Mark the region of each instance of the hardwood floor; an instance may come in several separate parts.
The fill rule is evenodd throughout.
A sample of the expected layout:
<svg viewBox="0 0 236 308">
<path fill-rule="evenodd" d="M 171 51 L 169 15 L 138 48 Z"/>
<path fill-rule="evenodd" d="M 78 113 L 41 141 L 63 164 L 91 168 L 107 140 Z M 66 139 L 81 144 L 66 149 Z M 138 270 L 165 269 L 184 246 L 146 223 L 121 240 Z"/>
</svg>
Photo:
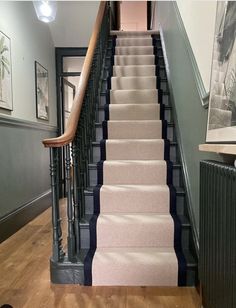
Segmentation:
<svg viewBox="0 0 236 308">
<path fill-rule="evenodd" d="M 30 308 L 34 307 L 57 308 L 99 308 L 108 307 L 117 308 L 130 307 L 139 308 L 143 307 L 168 308 L 200 308 L 200 300 L 195 288 L 131 287 L 86 287 L 74 285 L 54 285 L 50 283 L 49 270 L 49 258 L 51 254 L 51 209 L 49 209 L 28 224 L 7 240 L 0 245 L 0 307 L 4 304 L 10 304 L 14 308 Z M 64 201 L 61 204 L 63 218 L 66 214 Z M 64 222 L 62 230 L 66 231 L 66 225 Z"/>
</svg>

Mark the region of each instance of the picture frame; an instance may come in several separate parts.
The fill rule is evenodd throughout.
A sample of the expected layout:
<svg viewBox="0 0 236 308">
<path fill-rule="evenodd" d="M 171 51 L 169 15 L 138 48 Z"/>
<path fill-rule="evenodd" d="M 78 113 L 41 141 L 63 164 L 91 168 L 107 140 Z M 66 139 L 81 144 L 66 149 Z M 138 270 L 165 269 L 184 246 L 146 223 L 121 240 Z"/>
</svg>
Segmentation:
<svg viewBox="0 0 236 308">
<path fill-rule="evenodd" d="M 36 101 L 36 117 L 39 119 L 47 121 L 49 120 L 49 83 L 48 70 L 39 63 L 39 62 L 35 61 L 35 81 Z"/>
<path fill-rule="evenodd" d="M 217 6 L 215 30 L 211 73 L 210 96 L 208 114 L 208 118 L 206 138 L 206 143 L 236 143 L 236 17 L 236 2 L 232 1 L 223 1 L 217 2 Z"/>
<path fill-rule="evenodd" d="M 11 51 L 11 41 L 9 37 L 1 31 L 0 32 L 0 108 L 5 109 L 12 111 L 13 109 L 12 85 L 12 72 Z"/>
</svg>

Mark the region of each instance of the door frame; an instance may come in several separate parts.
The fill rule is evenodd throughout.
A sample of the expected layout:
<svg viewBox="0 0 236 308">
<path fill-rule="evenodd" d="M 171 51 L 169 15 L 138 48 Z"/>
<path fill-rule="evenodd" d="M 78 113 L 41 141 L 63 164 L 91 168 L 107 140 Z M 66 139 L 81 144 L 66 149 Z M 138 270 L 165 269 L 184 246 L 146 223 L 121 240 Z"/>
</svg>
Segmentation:
<svg viewBox="0 0 236 308">
<path fill-rule="evenodd" d="M 115 11 L 116 25 L 118 29 L 116 30 L 121 30 L 121 3 L 126 1 L 124 0 L 122 1 L 113 1 L 116 3 L 115 7 Z M 152 11 L 152 1 L 146 0 L 142 1 L 147 3 L 147 30 L 150 30 L 151 19 Z"/>
<path fill-rule="evenodd" d="M 61 95 L 61 89 L 62 85 L 61 81 L 61 77 L 76 76 L 80 76 L 80 72 L 66 73 L 63 72 L 63 58 L 66 57 L 74 57 L 79 56 L 83 57 L 86 56 L 87 51 L 87 47 L 71 48 L 70 47 L 66 48 L 60 48 L 55 48 L 56 64 L 56 80 L 57 102 L 57 117 L 58 131 L 58 135 L 61 135 L 64 131 L 63 117 L 62 119 L 64 107 Z"/>
<path fill-rule="evenodd" d="M 85 57 L 87 52 L 87 47 L 78 47 L 80 48 L 67 47 L 63 48 L 59 47 L 55 48 L 56 68 L 56 86 L 57 108 L 57 118 L 58 136 L 62 135 L 64 131 L 64 106 L 62 94 L 63 92 L 63 87 L 62 78 L 70 76 L 80 76 L 80 72 L 66 73 L 63 72 L 63 58 L 66 57 L 79 57 L 77 56 Z M 59 151 L 59 197 L 61 198 L 65 196 L 65 189 L 64 166 L 63 162 L 64 158 L 64 154 L 63 151 Z"/>
<path fill-rule="evenodd" d="M 63 105 L 64 105 L 64 87 L 66 85 L 71 88 L 72 88 L 73 92 L 73 99 L 74 99 L 76 92 L 76 86 L 70 82 L 66 79 L 64 78 L 68 76 L 63 76 L 65 77 L 61 77 L 61 85 L 62 83 L 61 92 L 63 93 L 61 93 Z M 65 128 L 65 117 L 64 119 L 64 123 L 63 124 Z M 64 106 L 63 110 L 65 113 L 66 109 L 65 111 L 65 106 Z M 69 76 L 71 76 L 70 74 Z M 78 74 L 77 76 L 79 76 Z"/>
</svg>

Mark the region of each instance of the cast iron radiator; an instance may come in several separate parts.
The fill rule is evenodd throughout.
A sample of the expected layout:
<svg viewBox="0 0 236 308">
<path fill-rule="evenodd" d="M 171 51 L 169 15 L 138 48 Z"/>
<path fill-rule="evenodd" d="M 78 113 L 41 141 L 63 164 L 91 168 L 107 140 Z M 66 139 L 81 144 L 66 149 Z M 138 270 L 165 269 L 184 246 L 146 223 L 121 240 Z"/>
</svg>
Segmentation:
<svg viewBox="0 0 236 308">
<path fill-rule="evenodd" d="M 202 161 L 200 164 L 200 251 L 199 268 L 200 280 L 202 284 L 203 302 L 204 308 L 236 308 L 236 167 L 213 161 Z"/>
</svg>

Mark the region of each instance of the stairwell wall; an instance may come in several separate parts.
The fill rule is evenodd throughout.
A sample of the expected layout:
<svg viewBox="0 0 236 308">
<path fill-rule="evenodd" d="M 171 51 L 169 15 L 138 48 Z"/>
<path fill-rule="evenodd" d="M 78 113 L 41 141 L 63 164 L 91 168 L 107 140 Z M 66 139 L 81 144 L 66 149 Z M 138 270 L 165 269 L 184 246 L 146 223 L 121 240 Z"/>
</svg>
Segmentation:
<svg viewBox="0 0 236 308">
<path fill-rule="evenodd" d="M 0 155 L 0 241 L 7 237 L 28 221 L 34 217 L 51 204 L 50 195 L 49 160 L 48 150 L 44 149 L 41 142 L 42 139 L 52 137 L 56 135 L 56 102 L 55 69 L 55 51 L 53 41 L 48 26 L 37 20 L 32 2 L 6 1 L 0 1 L 0 30 L 8 36 L 11 40 L 12 77 L 13 111 L 10 111 L 0 108 L 0 138 L 1 142 Z M 36 119 L 35 82 L 34 62 L 37 61 L 47 69 L 49 74 L 49 121 L 45 121 Z"/>
<path fill-rule="evenodd" d="M 221 160 L 220 156 L 212 154 L 206 154 L 198 151 L 198 144 L 205 143 L 205 139 L 207 120 L 207 110 L 202 105 L 202 101 L 199 92 L 198 85 L 196 81 L 196 67 L 194 67 L 192 59 L 194 52 L 190 55 L 188 46 L 192 47 L 192 40 L 187 42 L 188 36 L 184 35 L 183 30 L 183 20 L 181 20 L 181 15 L 176 2 L 168 1 L 161 1 L 156 3 L 156 19 L 158 22 L 163 42 L 164 52 L 166 60 L 166 67 L 171 99 L 174 110 L 178 142 L 180 149 L 186 188 L 191 222 L 193 227 L 196 245 L 198 245 L 199 231 L 199 164 L 202 159 L 214 159 Z M 199 34 L 199 44 L 201 44 L 202 52 L 201 57 L 203 60 L 205 54 L 208 59 L 207 61 L 211 61 L 209 51 L 204 52 L 204 47 L 200 40 L 201 36 Z M 201 23 L 201 15 L 193 17 L 198 20 L 198 24 Z M 201 62 L 197 56 L 194 60 L 197 65 Z M 205 31 L 210 31 L 206 24 Z M 195 45 L 197 40 L 195 37 Z M 206 82 L 206 87 L 209 85 Z M 191 15 L 190 11 L 187 13 Z"/>
<path fill-rule="evenodd" d="M 217 1 L 195 1 L 177 0 L 177 4 L 187 35 L 201 75 L 202 80 L 207 92 L 209 91 L 210 87 L 210 78 L 214 35 Z"/>
<path fill-rule="evenodd" d="M 57 13 L 56 20 L 48 25 L 53 37 L 55 47 L 84 47 L 88 46 L 89 41 L 92 34 L 93 27 L 97 14 L 99 6 L 100 1 L 65 1 L 57 1 Z"/>
</svg>

